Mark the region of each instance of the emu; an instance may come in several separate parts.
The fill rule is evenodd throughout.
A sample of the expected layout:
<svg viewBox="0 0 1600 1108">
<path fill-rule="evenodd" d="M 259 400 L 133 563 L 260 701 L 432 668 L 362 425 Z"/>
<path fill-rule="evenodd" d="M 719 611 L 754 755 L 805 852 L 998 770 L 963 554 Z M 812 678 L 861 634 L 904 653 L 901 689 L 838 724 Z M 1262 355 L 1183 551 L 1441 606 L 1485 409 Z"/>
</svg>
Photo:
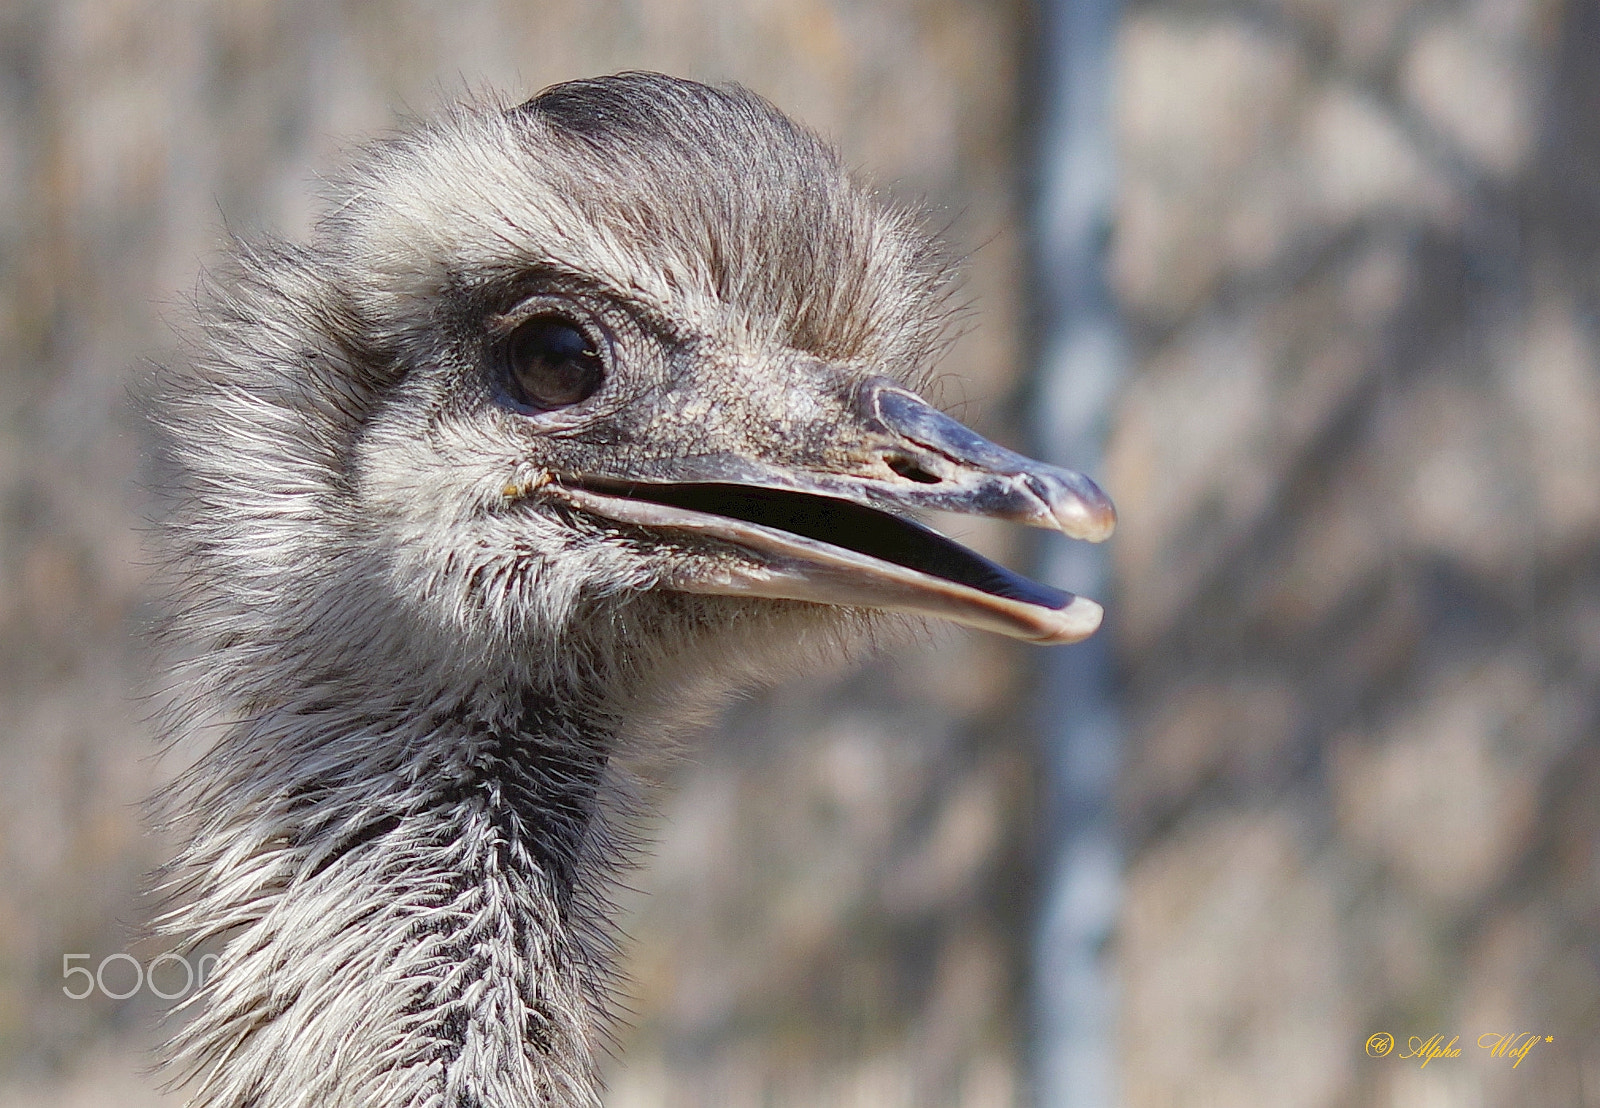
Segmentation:
<svg viewBox="0 0 1600 1108">
<path fill-rule="evenodd" d="M 519 106 L 476 102 L 369 148 L 341 180 L 307 243 L 243 242 L 203 285 L 192 357 L 155 382 L 156 477 L 164 492 L 177 698 L 167 726 L 205 748 L 163 798 L 184 846 L 165 872 L 164 932 L 221 957 L 168 1053 L 206 1108 L 506 1108 L 598 1105 L 614 943 L 606 923 L 608 881 L 626 845 L 636 783 L 623 764 L 698 716 L 724 691 L 867 642 L 879 629 L 929 616 L 1042 643 L 1075 642 L 1096 630 L 1101 608 L 990 563 L 911 518 L 925 508 L 999 518 L 1099 542 L 1115 523 L 1111 503 L 1087 478 L 1000 449 L 926 403 L 916 394 L 949 332 L 949 264 L 912 214 L 881 204 L 851 181 L 828 145 L 749 91 L 637 73 L 556 85 Z"/>
</svg>

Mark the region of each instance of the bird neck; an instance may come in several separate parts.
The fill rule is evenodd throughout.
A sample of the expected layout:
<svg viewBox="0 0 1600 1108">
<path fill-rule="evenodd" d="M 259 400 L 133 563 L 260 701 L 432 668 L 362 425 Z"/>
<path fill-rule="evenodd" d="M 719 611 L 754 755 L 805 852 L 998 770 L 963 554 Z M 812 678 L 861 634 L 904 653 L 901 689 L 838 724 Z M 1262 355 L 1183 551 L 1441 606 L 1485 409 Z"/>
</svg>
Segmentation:
<svg viewBox="0 0 1600 1108">
<path fill-rule="evenodd" d="M 175 880 L 190 902 L 172 916 L 171 927 L 221 952 L 205 1005 L 177 1037 L 178 1059 L 206 1074 L 195 1102 L 209 1108 L 302 1105 L 598 1105 L 596 1060 L 605 1032 L 604 1000 L 610 944 L 599 913 L 613 856 L 604 810 L 613 789 L 610 732 L 559 698 L 524 694 L 510 711 L 415 707 L 377 725 L 320 702 L 263 714 L 229 734 L 199 768 L 190 806 L 201 821 Z"/>
</svg>

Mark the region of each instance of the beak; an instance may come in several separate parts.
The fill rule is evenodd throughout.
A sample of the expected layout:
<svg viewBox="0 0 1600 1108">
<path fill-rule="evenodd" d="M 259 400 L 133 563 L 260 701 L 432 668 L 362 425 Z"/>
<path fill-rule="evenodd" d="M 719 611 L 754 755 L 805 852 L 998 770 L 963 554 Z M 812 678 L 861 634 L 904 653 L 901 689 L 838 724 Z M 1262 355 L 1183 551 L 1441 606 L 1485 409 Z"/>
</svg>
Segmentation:
<svg viewBox="0 0 1600 1108">
<path fill-rule="evenodd" d="M 1116 522 L 1111 501 L 1084 475 L 1038 462 L 993 444 L 891 381 L 876 377 L 859 385 L 851 414 L 828 428 L 826 449 L 817 449 L 818 432 L 803 452 L 809 464 L 784 466 L 774 446 L 760 452 L 768 458 L 752 461 L 751 453 L 702 455 L 652 467 L 651 473 L 628 477 L 555 476 L 537 491 L 592 515 L 715 548 L 733 548 L 734 557 L 690 558 L 663 584 L 690 593 L 759 597 L 895 611 L 940 618 L 1034 642 L 1054 644 L 1081 641 L 1098 628 L 1103 610 L 1093 601 L 1024 579 L 913 520 L 915 511 L 938 510 L 1047 528 L 1094 543 L 1109 537 Z"/>
<path fill-rule="evenodd" d="M 1110 499 L 1083 474 L 1036 461 L 993 444 L 913 394 L 888 382 L 874 382 L 863 393 L 863 404 L 869 406 L 878 425 L 919 451 L 910 459 L 916 468 L 909 478 L 929 486 L 913 506 L 992 517 L 1060 531 L 1072 538 L 1101 543 L 1115 530 L 1116 514 Z M 905 477 L 905 462 L 893 467 Z"/>
</svg>

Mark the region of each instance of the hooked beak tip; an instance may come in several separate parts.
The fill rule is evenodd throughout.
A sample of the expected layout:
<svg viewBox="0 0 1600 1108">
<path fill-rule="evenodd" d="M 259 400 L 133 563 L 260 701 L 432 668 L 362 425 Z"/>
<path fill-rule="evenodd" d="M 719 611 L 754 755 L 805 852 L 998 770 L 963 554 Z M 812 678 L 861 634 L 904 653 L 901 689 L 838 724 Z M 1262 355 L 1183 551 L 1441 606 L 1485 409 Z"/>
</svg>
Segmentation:
<svg viewBox="0 0 1600 1108">
<path fill-rule="evenodd" d="M 1099 543 L 1110 537 L 1116 525 L 1116 512 L 1109 498 L 1093 481 L 1076 471 L 1045 463 L 997 446 L 887 379 L 875 379 L 863 393 L 863 406 L 878 425 L 913 450 L 928 451 L 959 469 L 958 484 L 965 483 L 966 505 L 955 499 L 936 504 L 926 488 L 920 496 L 929 506 L 971 510 L 1032 525 L 1053 528 L 1075 539 Z"/>
<path fill-rule="evenodd" d="M 1073 471 L 1053 470 L 1031 475 L 1035 493 L 1046 506 L 1057 528 L 1069 537 L 1096 543 L 1106 541 L 1114 532 L 1117 521 L 1116 509 L 1107 495 L 1091 480 Z"/>
</svg>

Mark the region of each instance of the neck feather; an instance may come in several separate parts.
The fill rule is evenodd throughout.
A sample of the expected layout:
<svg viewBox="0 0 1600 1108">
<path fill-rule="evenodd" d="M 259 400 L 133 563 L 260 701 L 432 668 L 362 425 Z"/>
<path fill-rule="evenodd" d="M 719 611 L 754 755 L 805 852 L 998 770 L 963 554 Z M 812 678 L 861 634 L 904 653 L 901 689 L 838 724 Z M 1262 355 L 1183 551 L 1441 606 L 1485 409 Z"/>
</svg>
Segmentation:
<svg viewBox="0 0 1600 1108">
<path fill-rule="evenodd" d="M 603 1045 L 610 942 L 601 922 L 605 881 L 615 855 L 603 809 L 620 793 L 610 763 L 612 738 L 604 726 L 550 699 L 525 696 L 503 714 L 451 708 L 405 712 L 378 724 L 324 704 L 266 713 L 229 731 L 176 794 L 193 834 L 168 881 L 181 906 L 163 921 L 192 947 L 221 955 L 192 1017 L 174 1039 L 174 1061 L 201 1074 L 196 1104 L 208 1107 L 374 1106 L 598 1105 L 595 1059 Z"/>
</svg>

